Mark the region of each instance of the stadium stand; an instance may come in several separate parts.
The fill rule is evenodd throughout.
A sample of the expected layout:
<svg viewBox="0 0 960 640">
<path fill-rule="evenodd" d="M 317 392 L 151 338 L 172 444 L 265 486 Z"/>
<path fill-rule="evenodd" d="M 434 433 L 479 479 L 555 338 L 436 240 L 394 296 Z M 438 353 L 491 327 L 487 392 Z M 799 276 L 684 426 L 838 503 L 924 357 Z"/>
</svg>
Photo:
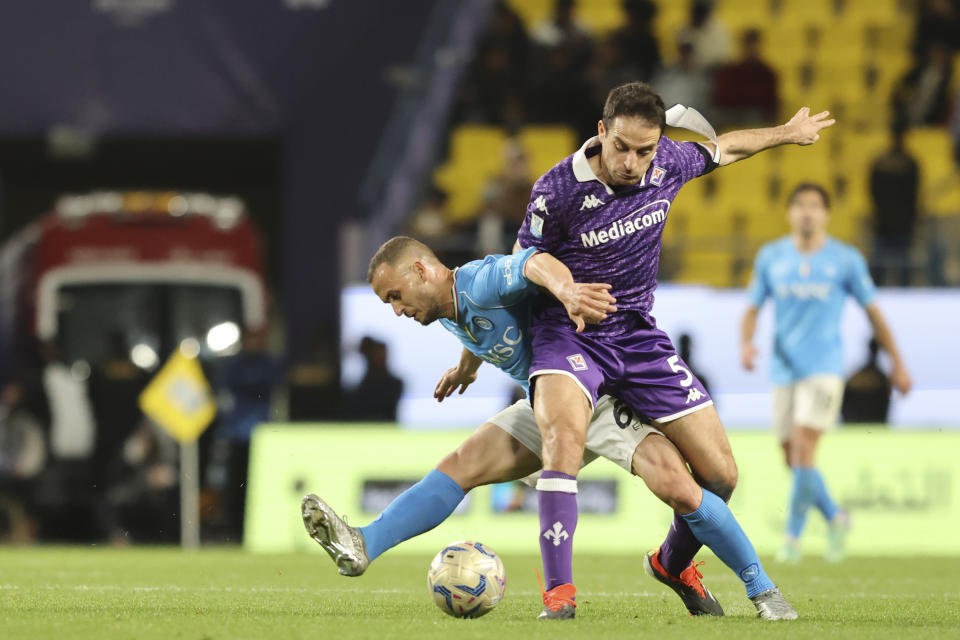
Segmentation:
<svg viewBox="0 0 960 640">
<path fill-rule="evenodd" d="M 764 58 L 777 71 L 782 123 L 802 105 L 831 110 L 841 124 L 827 132 L 824 142 L 805 149 L 770 152 L 687 185 L 675 202 L 665 233 L 664 278 L 726 287 L 743 285 L 749 271 L 742 264 L 760 245 L 786 232 L 783 199 L 797 181 L 817 181 L 827 186 L 834 198 L 831 234 L 870 252 L 871 202 L 867 181 L 872 161 L 886 148 L 892 119 L 891 96 L 898 81 L 913 65 L 911 47 L 915 19 L 911 3 L 895 0 L 721 0 L 715 3 L 715 16 L 725 24 L 734 43 L 746 28 L 761 29 Z M 448 158 L 435 172 L 435 184 L 451 193 L 450 210 L 455 221 L 464 221 L 477 212 L 484 183 L 502 167 L 502 146 L 510 133 L 503 127 L 460 123 L 452 128 Z M 953 140 L 945 126 L 911 129 L 906 146 L 921 164 L 921 208 L 930 220 L 960 217 L 960 177 L 954 159 Z M 523 126 L 516 132 L 528 153 L 532 180 L 578 146 L 581 122 L 563 126 Z M 622 0 L 578 0 L 575 18 L 598 41 L 624 23 L 625 15 Z M 666 64 L 675 56 L 677 31 L 689 21 L 690 3 L 660 0 L 652 27 Z M 511 0 L 506 3 L 520 18 L 528 31 L 551 16 L 554 0 Z M 707 112 L 710 105 L 695 105 Z"/>
</svg>

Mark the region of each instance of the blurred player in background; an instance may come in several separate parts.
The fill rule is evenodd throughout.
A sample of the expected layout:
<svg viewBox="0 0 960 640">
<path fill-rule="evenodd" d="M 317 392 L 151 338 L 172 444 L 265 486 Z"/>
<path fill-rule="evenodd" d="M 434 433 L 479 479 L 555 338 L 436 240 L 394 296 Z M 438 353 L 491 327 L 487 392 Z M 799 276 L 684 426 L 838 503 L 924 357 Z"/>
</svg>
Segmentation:
<svg viewBox="0 0 960 640">
<path fill-rule="evenodd" d="M 893 364 L 890 379 L 893 387 L 906 395 L 912 384 L 885 319 L 874 301 L 876 291 L 863 256 L 854 248 L 826 235 L 830 200 L 823 186 L 804 182 L 794 189 L 789 199 L 788 218 L 791 234 L 765 245 L 757 255 L 749 291 L 749 305 L 742 320 L 741 337 L 742 365 L 752 371 L 757 353 L 753 340 L 759 308 L 767 298 L 773 298 L 775 307 L 775 329 L 772 355 L 773 423 L 793 476 L 784 546 L 777 555 L 781 561 L 797 561 L 800 557 L 799 541 L 810 505 L 815 505 L 829 524 L 827 560 L 838 561 L 843 557 L 845 538 L 850 526 L 849 514 L 834 502 L 815 463 L 816 448 L 822 433 L 835 427 L 843 393 L 840 323 L 846 297 L 850 295 L 864 308 L 879 345 L 889 354 Z"/>
<path fill-rule="evenodd" d="M 517 246 L 549 252 L 569 267 L 575 281 L 610 283 L 619 311 L 581 334 L 572 330 L 562 307 L 550 301 L 538 306 L 531 329 L 533 348 L 530 383 L 536 417 L 544 439 L 543 470 L 538 486 L 541 526 L 540 541 L 548 589 L 543 598 L 547 608 L 560 609 L 572 588 L 572 541 L 577 522 L 576 477 L 583 452 L 587 424 L 600 395 L 609 394 L 623 400 L 643 421 L 655 423 L 680 451 L 703 486 L 702 499 L 693 511 L 677 513 L 665 543 L 645 558 L 646 571 L 671 587 L 705 541 L 745 581 L 747 592 L 763 615 L 777 618 L 797 615 L 766 575 L 749 540 L 733 533 L 739 527 L 726 505 L 737 480 L 737 468 L 722 425 L 708 393 L 677 354 L 667 335 L 658 329 L 651 314 L 664 224 L 671 204 L 683 184 L 714 169 L 782 144 L 813 144 L 820 130 L 833 124 L 826 111 L 813 115 L 804 107 L 784 126 L 726 133 L 715 143 L 676 142 L 662 135 L 669 118 L 662 100 L 647 84 L 636 82 L 615 87 L 609 94 L 595 136 L 536 182 Z M 683 124 L 717 139 L 711 127 L 697 112 L 679 106 L 671 109 L 670 124 Z M 560 528 L 570 535 L 556 547 L 547 535 Z"/>
<path fill-rule="evenodd" d="M 575 284 L 568 269 L 552 256 L 529 249 L 507 256 L 492 256 L 469 263 L 451 272 L 425 244 L 401 235 L 385 243 L 371 261 L 368 277 L 377 295 L 396 312 L 426 325 L 438 320 L 465 345 L 459 365 L 445 372 L 434 393 L 440 402 L 459 388 L 460 394 L 476 379 L 478 367 L 484 360 L 501 369 L 526 388 L 531 352 L 528 331 L 531 304 L 542 286 L 561 301 L 576 331 L 583 330 L 587 323 L 600 322 L 617 309 L 604 284 Z M 522 399 L 491 418 L 422 480 L 393 501 L 378 519 L 366 527 L 351 528 L 327 505 L 312 493 L 303 499 L 302 512 L 307 531 L 332 557 L 344 575 L 361 575 L 370 562 L 392 546 L 437 526 L 451 514 L 469 489 L 482 485 L 520 479 L 540 469 L 541 438 L 529 400 Z M 658 430 L 637 420 L 625 405 L 607 396 L 600 398 L 587 431 L 585 464 L 601 455 L 643 479 L 652 492 L 677 512 L 691 512 L 702 499 L 702 490 L 691 475 L 677 449 Z M 675 587 L 692 615 L 723 615 L 723 610 L 711 593 L 700 582 L 697 567 L 690 563 Z M 559 610 L 544 609 L 541 618 L 575 617 L 573 593 Z M 570 535 L 558 527 L 548 539 L 558 546 Z M 736 544 L 750 544 L 739 525 L 731 534 L 741 538 Z M 724 517 L 736 522 L 723 504 Z M 726 547 L 714 550 L 723 560 Z"/>
</svg>

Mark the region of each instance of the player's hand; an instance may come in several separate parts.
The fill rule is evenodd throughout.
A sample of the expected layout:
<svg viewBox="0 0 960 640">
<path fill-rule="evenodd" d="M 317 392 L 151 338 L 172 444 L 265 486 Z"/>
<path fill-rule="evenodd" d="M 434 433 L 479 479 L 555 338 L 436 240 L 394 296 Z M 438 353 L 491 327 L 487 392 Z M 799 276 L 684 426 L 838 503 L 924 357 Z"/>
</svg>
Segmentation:
<svg viewBox="0 0 960 640">
<path fill-rule="evenodd" d="M 904 395 L 908 394 L 912 386 L 912 381 L 905 367 L 904 367 L 898 363 L 895 363 L 891 372 L 890 381 L 893 387 L 902 394 Z"/>
<path fill-rule="evenodd" d="M 436 386 L 434 396 L 441 403 L 445 397 L 449 397 L 459 386 L 459 394 L 463 394 L 469 385 L 476 381 L 477 377 L 476 371 L 471 373 L 463 371 L 458 367 L 447 369 Z"/>
<path fill-rule="evenodd" d="M 601 322 L 607 318 L 607 314 L 617 311 L 616 300 L 609 292 L 611 285 L 598 283 L 573 283 L 563 288 L 559 297 L 560 301 L 564 306 L 578 333 L 583 331 L 587 323 L 594 324 Z"/>
<path fill-rule="evenodd" d="M 755 346 L 751 343 L 747 342 L 742 345 L 741 352 L 741 363 L 744 369 L 751 371 L 754 369 L 755 362 L 758 352 Z"/>
<path fill-rule="evenodd" d="M 826 110 L 811 116 L 809 107 L 803 107 L 784 125 L 790 132 L 790 140 L 796 144 L 804 146 L 812 144 L 819 140 L 819 131 L 836 123 L 836 119 L 827 117 L 831 114 Z"/>
</svg>

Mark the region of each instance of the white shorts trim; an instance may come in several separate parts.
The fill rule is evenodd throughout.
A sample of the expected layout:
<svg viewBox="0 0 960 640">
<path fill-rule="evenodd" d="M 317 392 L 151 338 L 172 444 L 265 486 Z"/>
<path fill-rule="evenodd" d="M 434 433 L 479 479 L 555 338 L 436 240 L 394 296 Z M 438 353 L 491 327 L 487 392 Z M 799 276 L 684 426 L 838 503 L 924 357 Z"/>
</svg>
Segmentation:
<svg viewBox="0 0 960 640">
<path fill-rule="evenodd" d="M 658 424 L 663 424 L 680 418 L 687 415 L 708 407 L 714 404 L 712 400 L 709 400 L 705 402 L 668 416 L 659 418 L 653 418 L 653 421 Z"/>
<path fill-rule="evenodd" d="M 832 374 L 821 374 L 807 377 L 789 384 L 774 386 L 772 393 L 773 424 L 775 433 L 781 443 L 789 441 L 794 426 L 802 426 L 826 432 L 835 428 L 842 400 L 844 383 L 842 377 Z"/>
<path fill-rule="evenodd" d="M 637 419 L 624 404 L 619 418 L 625 423 L 623 429 L 617 422 L 613 398 L 603 395 L 598 402 L 587 431 L 584 456 L 581 467 L 600 457 L 606 458 L 632 474 L 633 456 L 637 447 L 649 434 L 664 435 L 658 429 Z M 512 404 L 487 420 L 508 433 L 540 458 L 542 454 L 542 438 L 535 419 L 534 411 L 528 400 L 524 399 Z M 538 471 L 533 478 L 540 476 Z"/>
<path fill-rule="evenodd" d="M 541 369 L 529 374 L 528 381 L 533 379 L 534 377 L 545 374 L 560 374 L 565 375 L 573 379 L 587 398 L 593 412 L 596 410 L 593 400 L 593 398 L 581 381 L 572 373 L 564 370 L 550 369 Z"/>
</svg>

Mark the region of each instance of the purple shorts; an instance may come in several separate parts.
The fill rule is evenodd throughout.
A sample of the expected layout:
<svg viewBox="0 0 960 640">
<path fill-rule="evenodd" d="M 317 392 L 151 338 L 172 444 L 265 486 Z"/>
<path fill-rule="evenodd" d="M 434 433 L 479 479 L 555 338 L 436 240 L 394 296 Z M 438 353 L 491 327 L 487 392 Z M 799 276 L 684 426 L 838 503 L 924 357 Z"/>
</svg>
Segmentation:
<svg viewBox="0 0 960 640">
<path fill-rule="evenodd" d="M 655 327 L 640 326 L 623 335 L 595 337 L 587 333 L 576 333 L 574 329 L 540 324 L 531 327 L 533 358 L 530 368 L 531 398 L 535 390 L 536 376 L 553 373 L 567 375 L 576 381 L 595 407 L 600 395 L 614 396 L 627 404 L 643 419 L 659 423 L 666 423 L 713 404 L 703 385 L 692 373 L 678 354 L 666 333 Z"/>
</svg>

